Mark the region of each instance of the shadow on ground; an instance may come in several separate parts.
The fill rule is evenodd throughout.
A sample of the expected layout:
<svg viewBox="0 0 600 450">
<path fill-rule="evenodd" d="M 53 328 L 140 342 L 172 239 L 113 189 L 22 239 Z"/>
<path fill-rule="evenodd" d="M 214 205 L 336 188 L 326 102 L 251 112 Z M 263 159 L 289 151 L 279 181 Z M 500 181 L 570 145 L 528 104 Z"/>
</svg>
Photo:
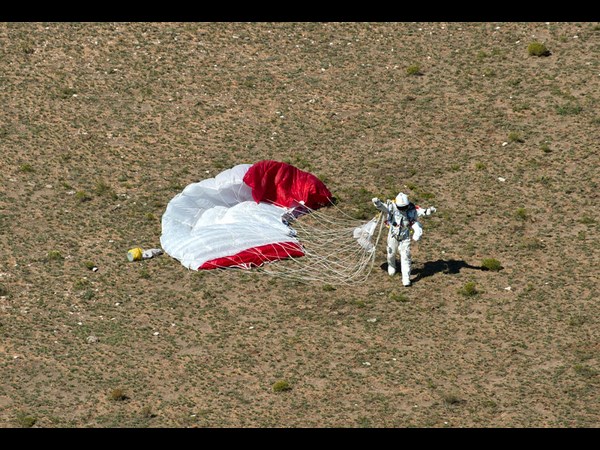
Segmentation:
<svg viewBox="0 0 600 450">
<path fill-rule="evenodd" d="M 451 274 L 458 274 L 462 269 L 487 270 L 483 267 L 471 265 L 462 260 L 437 260 L 433 261 L 425 262 L 422 267 L 413 267 L 411 271 L 411 275 L 416 275 L 416 278 L 412 279 L 413 283 L 420 280 L 420 279 L 432 276 L 438 273 Z M 388 265 L 387 261 L 379 267 L 383 270 L 387 272 Z M 400 262 L 397 260 L 397 267 L 400 268 Z"/>
</svg>

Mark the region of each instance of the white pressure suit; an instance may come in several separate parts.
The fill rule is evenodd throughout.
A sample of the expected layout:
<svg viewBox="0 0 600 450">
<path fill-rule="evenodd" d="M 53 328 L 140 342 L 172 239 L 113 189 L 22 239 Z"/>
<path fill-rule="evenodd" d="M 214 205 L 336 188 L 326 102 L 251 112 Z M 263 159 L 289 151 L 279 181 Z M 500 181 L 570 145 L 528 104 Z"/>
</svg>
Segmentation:
<svg viewBox="0 0 600 450">
<path fill-rule="evenodd" d="M 411 260 L 410 246 L 411 234 L 414 241 L 420 240 L 423 230 L 418 218 L 423 215 L 427 216 L 436 211 L 436 207 L 431 207 L 424 209 L 409 202 L 408 197 L 402 192 L 398 194 L 395 200 L 387 200 L 384 204 L 380 199 L 376 197 L 372 199 L 374 206 L 379 210 L 386 215 L 386 222 L 389 227 L 387 242 L 387 252 L 388 272 L 391 277 L 396 273 L 396 254 L 400 253 L 402 280 L 403 286 L 410 286 Z"/>
</svg>

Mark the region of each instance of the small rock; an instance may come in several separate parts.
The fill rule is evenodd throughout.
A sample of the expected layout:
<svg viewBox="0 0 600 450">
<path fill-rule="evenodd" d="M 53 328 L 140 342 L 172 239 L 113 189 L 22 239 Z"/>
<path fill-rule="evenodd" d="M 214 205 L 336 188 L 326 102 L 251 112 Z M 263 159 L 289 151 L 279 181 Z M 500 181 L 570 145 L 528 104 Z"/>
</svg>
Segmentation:
<svg viewBox="0 0 600 450">
<path fill-rule="evenodd" d="M 371 319 L 367 319 L 367 321 L 373 323 L 377 321 L 377 318 L 369 318 Z"/>
<path fill-rule="evenodd" d="M 508 145 L 508 141 L 507 143 L 506 141 L 502 143 L 502 145 L 503 147 Z"/>
<path fill-rule="evenodd" d="M 89 343 L 95 343 L 99 340 L 98 339 L 96 336 L 92 335 L 90 336 L 88 336 L 86 340 L 88 344 Z"/>
<path fill-rule="evenodd" d="M 510 291 L 513 289 L 511 288 L 513 287 L 509 286 L 503 289 L 506 289 L 504 290 Z"/>
<path fill-rule="evenodd" d="M 502 177 L 498 177 L 498 181 L 503 182 L 507 181 L 506 180 L 506 179 Z"/>
</svg>

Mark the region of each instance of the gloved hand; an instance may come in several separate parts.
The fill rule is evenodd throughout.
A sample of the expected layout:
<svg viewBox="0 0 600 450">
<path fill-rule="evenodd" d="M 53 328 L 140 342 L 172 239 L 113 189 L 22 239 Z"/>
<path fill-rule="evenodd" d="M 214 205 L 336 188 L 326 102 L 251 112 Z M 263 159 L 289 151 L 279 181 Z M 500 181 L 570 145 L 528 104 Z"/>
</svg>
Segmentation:
<svg viewBox="0 0 600 450">
<path fill-rule="evenodd" d="M 425 212 L 425 216 L 426 214 L 427 216 L 432 214 L 432 213 L 437 211 L 438 210 L 434 207 L 432 206 L 428 208 L 427 208 Z"/>
<path fill-rule="evenodd" d="M 415 222 L 412 227 L 413 232 L 412 235 L 412 240 L 416 242 L 420 240 L 422 236 L 423 232 L 423 230 L 419 223 L 420 222 Z"/>
<path fill-rule="evenodd" d="M 378 197 L 374 197 L 372 200 L 372 202 L 375 206 L 376 205 L 380 203 L 380 199 Z"/>
</svg>

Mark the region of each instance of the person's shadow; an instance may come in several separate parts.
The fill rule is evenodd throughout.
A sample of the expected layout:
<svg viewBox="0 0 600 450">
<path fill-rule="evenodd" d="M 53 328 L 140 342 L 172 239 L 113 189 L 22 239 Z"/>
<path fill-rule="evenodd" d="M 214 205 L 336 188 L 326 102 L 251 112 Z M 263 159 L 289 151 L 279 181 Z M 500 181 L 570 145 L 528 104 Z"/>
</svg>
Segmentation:
<svg viewBox="0 0 600 450">
<path fill-rule="evenodd" d="M 438 273 L 451 274 L 455 274 L 459 273 L 461 269 L 487 270 L 485 267 L 475 266 L 469 264 L 462 260 L 437 260 L 435 261 L 429 261 L 424 263 L 422 267 L 417 266 L 413 266 L 411 273 L 417 277 L 412 280 L 412 283 L 416 282 L 424 278 L 432 276 Z M 382 270 L 387 271 L 388 263 L 386 261 L 380 266 Z M 399 272 L 400 265 L 400 261 L 396 261 L 396 266 Z"/>
</svg>

